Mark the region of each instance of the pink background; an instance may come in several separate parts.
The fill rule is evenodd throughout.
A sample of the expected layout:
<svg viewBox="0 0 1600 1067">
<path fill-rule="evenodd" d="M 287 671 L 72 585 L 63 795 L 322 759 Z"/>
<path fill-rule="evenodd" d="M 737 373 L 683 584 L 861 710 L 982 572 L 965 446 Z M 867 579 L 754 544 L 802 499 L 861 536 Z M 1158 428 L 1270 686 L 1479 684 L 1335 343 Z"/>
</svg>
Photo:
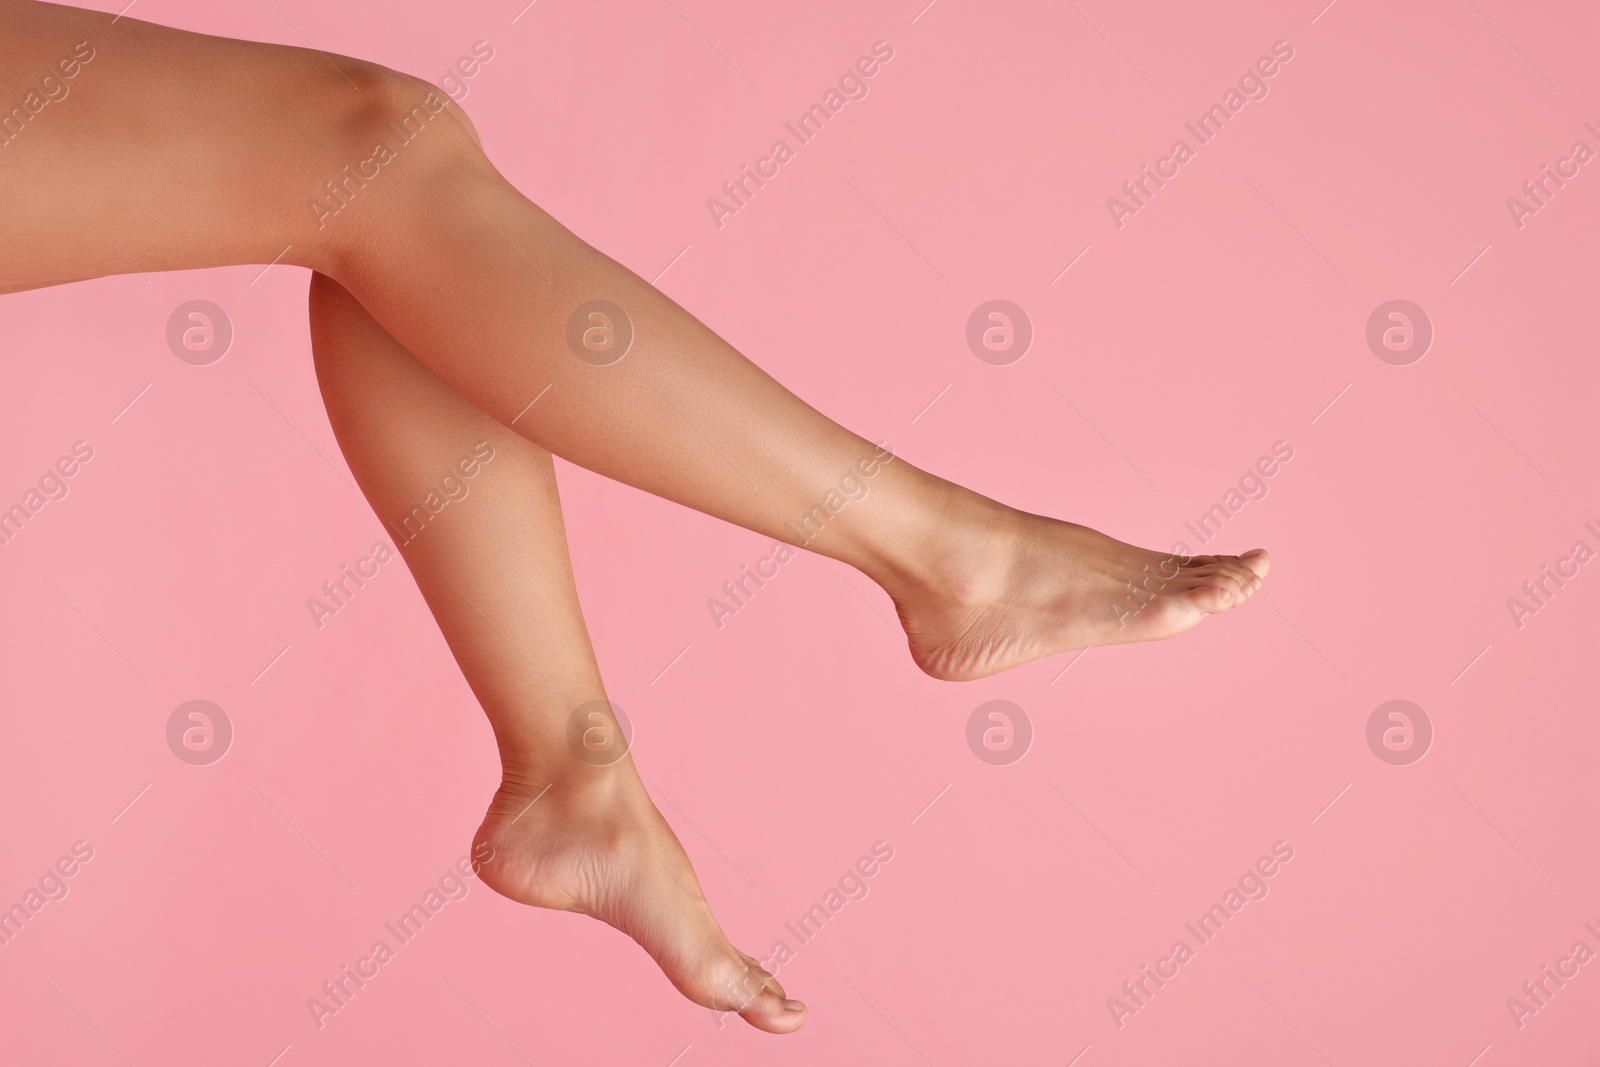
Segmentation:
<svg viewBox="0 0 1600 1067">
<path fill-rule="evenodd" d="M 1333 3 L 1194 5 L 903 3 L 562 2 L 470 1 L 402 7 L 367 0 L 141 1 L 129 15 L 192 29 L 357 54 L 435 80 L 479 39 L 495 49 L 464 100 L 499 165 L 527 194 L 610 255 L 660 286 L 820 409 L 919 464 L 1007 501 L 1165 549 L 1279 439 L 1295 455 L 1213 543 L 1227 552 L 1268 545 L 1277 563 L 1262 599 L 1175 642 L 1050 659 L 976 684 L 939 684 L 914 669 L 879 591 L 828 559 L 800 557 L 718 632 L 704 602 L 769 542 L 563 464 L 561 476 L 579 583 L 610 691 L 636 722 L 636 757 L 735 942 L 760 955 L 878 839 L 896 856 L 779 975 L 813 1013 L 798 1037 L 773 1039 L 684 1002 L 631 942 L 589 920 L 520 908 L 475 884 L 319 1031 L 305 1004 L 465 852 L 497 775 L 490 733 L 402 565 L 391 564 L 318 632 L 304 600 L 386 534 L 347 481 L 310 372 L 303 271 L 280 267 L 113 279 L 5 298 L 0 503 L 12 504 L 78 439 L 96 456 L 0 555 L 5 708 L 0 737 L 0 905 L 16 900 L 79 839 L 95 856 L 0 954 L 7 1062 L 95 1064 L 603 1063 L 706 1064 L 1581 1064 L 1600 1051 L 1600 962 L 1587 966 L 1519 1030 L 1505 1002 L 1600 921 L 1593 670 L 1600 574 L 1591 564 L 1519 630 L 1505 602 L 1599 523 L 1592 314 L 1600 181 L 1591 164 L 1519 230 L 1504 203 L 1600 119 L 1594 12 L 1577 5 Z M 896 54 L 820 136 L 719 231 L 705 203 L 879 39 Z M 1117 229 L 1105 203 L 1280 39 L 1295 57 L 1145 208 Z M 1295 859 L 1120 1030 L 1106 1002 L 1280 839 Z M 166 349 L 167 315 L 197 297 L 226 307 L 238 335 L 222 362 L 194 368 Z M 1025 307 L 1037 336 L 1020 363 L 990 367 L 965 347 L 967 316 L 992 297 Z M 237 733 L 220 763 L 190 767 L 166 748 L 167 716 L 195 697 L 222 705 Z M 1036 734 L 1021 762 L 991 767 L 967 749 L 966 718 L 990 698 L 1021 704 Z M 1368 315 L 1395 297 L 1424 307 L 1436 338 L 1420 363 L 1388 366 L 1364 342 Z M 1425 708 L 1436 736 L 1421 762 L 1392 767 L 1367 748 L 1368 715 L 1396 697 Z"/>
</svg>

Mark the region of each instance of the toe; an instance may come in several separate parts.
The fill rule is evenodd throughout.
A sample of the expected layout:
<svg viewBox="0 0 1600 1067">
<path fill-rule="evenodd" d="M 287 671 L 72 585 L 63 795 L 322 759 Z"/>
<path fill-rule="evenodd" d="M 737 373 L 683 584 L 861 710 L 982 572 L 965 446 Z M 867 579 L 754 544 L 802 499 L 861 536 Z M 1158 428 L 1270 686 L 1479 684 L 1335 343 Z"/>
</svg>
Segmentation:
<svg viewBox="0 0 1600 1067">
<path fill-rule="evenodd" d="M 1246 600 L 1261 586 L 1261 580 L 1251 568 L 1239 559 L 1226 558 L 1217 565 L 1220 573 L 1225 573 L 1238 584 L 1242 600 Z"/>
<path fill-rule="evenodd" d="M 741 962 L 734 962 L 733 956 L 727 957 L 711 972 L 719 976 L 701 988 L 685 991 L 691 998 L 716 1010 L 734 1012 L 751 1025 L 766 1032 L 781 1034 L 799 1029 L 807 1019 L 804 1003 L 789 998 L 781 983 L 755 959 L 735 949 L 732 954 Z"/>
<path fill-rule="evenodd" d="M 755 981 L 767 988 L 771 989 L 781 998 L 786 997 L 785 989 L 775 976 L 766 971 L 757 959 L 739 950 L 734 949 L 744 961 L 748 969 L 747 973 L 753 975 Z"/>
<path fill-rule="evenodd" d="M 1196 584 L 1217 584 L 1227 588 L 1236 595 L 1237 599 L 1242 600 L 1249 586 L 1254 582 L 1253 574 L 1247 568 L 1223 558 L 1217 562 L 1200 568 L 1190 576 Z"/>
<path fill-rule="evenodd" d="M 779 1034 L 792 1032 L 804 1025 L 807 1015 L 806 1007 L 802 1002 L 787 998 L 779 992 L 768 986 L 762 989 L 738 1014 L 753 1026 L 766 1032 Z"/>
<path fill-rule="evenodd" d="M 1209 614 L 1216 614 L 1226 611 L 1240 602 L 1236 584 L 1229 578 L 1213 575 L 1198 583 L 1185 594 L 1192 605 L 1202 612 Z"/>
<path fill-rule="evenodd" d="M 1257 548 L 1245 553 L 1238 557 L 1239 561 L 1249 568 L 1258 579 L 1264 579 L 1270 570 L 1271 564 L 1271 558 L 1268 552 L 1264 549 Z"/>
</svg>

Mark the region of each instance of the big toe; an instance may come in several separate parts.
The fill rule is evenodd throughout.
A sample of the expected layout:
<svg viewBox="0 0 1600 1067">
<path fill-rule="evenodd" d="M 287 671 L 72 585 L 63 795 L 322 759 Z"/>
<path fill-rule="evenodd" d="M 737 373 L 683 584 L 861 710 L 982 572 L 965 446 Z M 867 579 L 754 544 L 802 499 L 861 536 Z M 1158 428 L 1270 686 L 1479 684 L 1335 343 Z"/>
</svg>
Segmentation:
<svg viewBox="0 0 1600 1067">
<path fill-rule="evenodd" d="M 802 1002 L 788 998 L 769 984 L 765 987 L 739 1011 L 740 1016 L 753 1026 L 766 1032 L 780 1034 L 793 1032 L 803 1026 L 808 1012 Z"/>
<path fill-rule="evenodd" d="M 788 998 L 782 985 L 753 958 L 735 949 L 740 963 L 727 960 L 714 971 L 720 975 L 710 988 L 689 992 L 692 998 L 720 1010 L 733 1011 L 751 1025 L 766 1032 L 780 1034 L 792 1032 L 804 1025 L 807 1015 L 804 1003 Z"/>
<path fill-rule="evenodd" d="M 791 1032 L 801 1027 L 807 1018 L 804 1003 L 789 998 L 780 982 L 762 967 L 758 961 L 742 952 L 738 952 L 746 966 L 746 982 L 753 976 L 761 982 L 754 995 L 747 999 L 739 1009 L 738 1014 L 753 1026 L 766 1032 L 782 1034 Z"/>
</svg>

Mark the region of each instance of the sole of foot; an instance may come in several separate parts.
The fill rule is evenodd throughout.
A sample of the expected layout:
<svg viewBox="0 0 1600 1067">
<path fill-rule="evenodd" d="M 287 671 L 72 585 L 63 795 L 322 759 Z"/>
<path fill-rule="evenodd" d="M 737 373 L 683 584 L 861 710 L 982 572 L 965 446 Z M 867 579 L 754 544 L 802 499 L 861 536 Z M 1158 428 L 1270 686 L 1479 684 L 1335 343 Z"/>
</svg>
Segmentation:
<svg viewBox="0 0 1600 1067">
<path fill-rule="evenodd" d="M 731 945 L 711 911 L 684 850 L 632 770 L 631 759 L 608 769 L 602 788 L 592 781 L 552 783 L 547 790 L 501 787 L 474 839 L 475 854 L 489 854 L 478 870 L 481 880 L 501 895 L 530 906 L 580 913 L 604 922 L 632 938 L 654 959 L 669 981 L 690 1001 L 715 1011 L 734 1013 L 756 1028 L 781 1035 L 799 1029 L 807 1019 L 805 1004 L 787 997 L 782 985 L 755 960 Z"/>
</svg>

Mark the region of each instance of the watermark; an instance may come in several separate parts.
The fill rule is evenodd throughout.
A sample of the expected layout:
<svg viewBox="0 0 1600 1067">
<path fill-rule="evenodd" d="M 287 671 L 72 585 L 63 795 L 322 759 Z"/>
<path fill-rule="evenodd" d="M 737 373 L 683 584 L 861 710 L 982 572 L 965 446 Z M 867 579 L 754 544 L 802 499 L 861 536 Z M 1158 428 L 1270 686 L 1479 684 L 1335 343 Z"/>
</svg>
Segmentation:
<svg viewBox="0 0 1600 1067">
<path fill-rule="evenodd" d="M 1525 199 L 1514 196 L 1507 198 L 1506 205 L 1516 230 L 1524 229 L 1527 218 L 1540 212 L 1566 183 L 1579 175 L 1583 166 L 1596 157 L 1596 152 L 1583 139 L 1573 141 L 1568 154 L 1557 159 L 1553 169 L 1550 164 L 1543 164 L 1538 177 L 1524 182 L 1522 188 Z M 1591 121 L 1585 121 L 1583 125 L 1593 135 L 1600 139 L 1600 129 Z"/>
<path fill-rule="evenodd" d="M 481 73 L 482 67 L 494 59 L 495 55 L 493 47 L 483 40 L 478 40 L 471 47 L 471 54 L 459 57 L 452 66 L 439 77 L 438 84 L 452 100 L 459 102 L 465 99 L 471 92 L 467 82 Z"/>
<path fill-rule="evenodd" d="M 322 186 L 323 193 L 306 202 L 319 231 L 324 229 L 327 222 L 352 204 L 359 193 L 380 176 L 384 168 L 398 158 L 400 150 L 414 142 L 434 119 L 449 106 L 449 101 L 430 91 L 397 120 L 389 120 L 385 126 L 393 135 L 394 145 L 383 139 L 375 143 L 369 155 L 353 164 L 342 165 L 338 178 L 326 180 Z"/>
<path fill-rule="evenodd" d="M 603 698 L 581 703 L 570 715 L 567 722 L 566 737 L 569 750 L 579 759 L 592 766 L 603 767 L 617 763 L 629 753 L 634 736 L 631 721 L 621 706 Z"/>
<path fill-rule="evenodd" d="M 827 89 L 820 100 L 792 121 L 785 121 L 784 128 L 795 140 L 794 147 L 784 138 L 775 140 L 765 155 L 756 159 L 753 166 L 741 163 L 739 176 L 722 184 L 722 196 L 708 197 L 706 205 L 716 228 L 721 231 L 727 218 L 737 214 L 747 207 L 757 191 L 780 174 L 782 168 L 796 158 L 797 150 L 815 138 L 850 102 L 864 100 L 869 92 L 869 82 L 896 54 L 888 41 L 878 40 L 872 45 L 871 54 L 862 56 L 838 78 L 835 86 Z"/>
<path fill-rule="evenodd" d="M 167 323 L 166 336 L 169 348 L 179 360 L 193 366 L 207 366 L 220 361 L 230 350 L 234 334 L 231 318 L 222 307 L 208 300 L 196 299 L 181 304 L 172 312 Z"/>
<path fill-rule="evenodd" d="M 840 477 L 837 488 L 826 491 L 823 501 L 809 509 L 797 522 L 786 523 L 786 528 L 793 533 L 802 547 L 821 534 L 828 522 L 849 504 L 866 498 L 869 490 L 868 480 L 874 477 L 895 458 L 892 450 L 885 447 L 886 442 L 877 442 L 874 453 L 861 459 Z"/>
<path fill-rule="evenodd" d="M 1185 522 L 1184 527 L 1198 542 L 1197 547 L 1202 547 L 1218 536 L 1226 525 L 1250 503 L 1265 500 L 1270 493 L 1270 482 L 1295 455 L 1293 447 L 1288 441 L 1281 440 L 1274 443 L 1269 453 L 1261 455 L 1209 508 L 1194 520 Z M 1154 564 L 1145 563 L 1136 578 L 1124 581 L 1122 597 L 1111 602 L 1111 610 L 1120 628 L 1124 628 L 1146 608 L 1155 602 L 1168 584 L 1180 576 L 1182 566 L 1192 561 L 1198 553 L 1184 540 L 1175 541 L 1169 555 Z"/>
<path fill-rule="evenodd" d="M 771 551 L 751 564 L 743 564 L 738 576 L 723 583 L 722 588 L 726 600 L 715 597 L 708 598 L 706 603 L 716 629 L 722 630 L 725 618 L 737 614 L 747 607 L 758 591 L 779 574 L 781 566 L 798 554 L 793 547 L 781 542 L 774 542 Z"/>
<path fill-rule="evenodd" d="M 1567 555 L 1560 556 L 1551 564 L 1544 564 L 1536 578 L 1525 581 L 1522 587 L 1523 597 L 1514 596 L 1507 599 L 1506 606 L 1516 627 L 1520 631 L 1526 626 L 1526 619 L 1541 612 L 1565 585 L 1581 573 L 1580 568 L 1595 558 L 1595 551 L 1583 539 L 1574 542 Z M 1583 527 L 1600 541 L 1600 530 L 1591 522 L 1586 521 Z"/>
<path fill-rule="evenodd" d="M 323 583 L 321 596 L 307 597 L 306 605 L 316 629 L 323 629 L 326 618 L 337 614 L 349 605 L 359 590 L 380 573 L 380 568 L 396 556 L 395 551 L 385 542 L 380 541 L 373 544 L 368 554 L 360 557 L 352 564 L 345 564 L 336 577 Z"/>
<path fill-rule="evenodd" d="M 863 458 L 845 471 L 834 488 L 827 491 L 822 501 L 813 507 L 798 521 L 784 524 L 802 548 L 820 534 L 827 524 L 849 504 L 866 498 L 870 488 L 868 482 L 895 458 L 885 442 L 878 442 L 873 454 Z M 722 629 L 728 616 L 735 615 L 748 606 L 758 590 L 779 573 L 779 568 L 796 554 L 790 545 L 775 543 L 771 553 L 757 560 L 753 569 L 748 565 L 743 565 L 739 576 L 724 582 L 722 589 L 726 599 L 711 597 L 705 602 L 717 630 Z"/>
<path fill-rule="evenodd" d="M 828 923 L 833 922 L 849 903 L 864 901 L 870 892 L 870 882 L 895 856 L 894 848 L 884 839 L 873 843 L 869 854 L 863 854 L 839 876 L 812 906 L 795 920 L 785 922 L 784 929 L 795 941 L 794 945 L 781 938 L 774 941 L 765 958 L 760 959 L 760 967 L 775 978 L 782 967 L 795 959 L 801 949 L 819 936 Z M 725 1016 L 741 1011 L 761 991 L 765 979 L 752 971 L 747 971 L 738 983 L 726 982 L 722 991 L 737 1008 L 726 1011 L 711 1008 L 718 1030 L 722 1029 Z"/>
<path fill-rule="evenodd" d="M 1003 366 L 1013 364 L 1025 356 L 1033 339 L 1033 328 L 1030 317 L 1019 305 L 1005 299 L 994 299 L 979 305 L 970 315 L 966 327 L 966 339 L 969 348 L 978 359 L 990 365 Z"/>
<path fill-rule="evenodd" d="M 94 858 L 94 849 L 88 842 L 80 840 L 71 845 L 70 854 L 63 854 L 26 890 L 18 901 L 0 913 L 0 946 L 8 945 L 49 903 L 64 900 L 71 890 L 67 881 L 76 876 L 84 865 Z"/>
<path fill-rule="evenodd" d="M 1184 522 L 1184 528 L 1197 539 L 1198 547 L 1208 543 L 1250 503 L 1266 499 L 1270 492 L 1270 482 L 1295 455 L 1293 446 L 1285 440 L 1279 440 L 1271 446 L 1270 454 L 1262 454 L 1254 464 L 1243 472 L 1234 485 L 1229 487 L 1220 499 L 1194 520 Z M 1186 543 L 1180 541 L 1174 545 L 1173 554 L 1187 558 L 1195 555 Z"/>
<path fill-rule="evenodd" d="M 1030 717 L 1022 707 L 1008 700 L 996 699 L 980 704 L 969 716 L 965 732 L 968 747 L 979 760 L 990 765 L 1004 766 L 1016 763 L 1024 757 L 1031 746 L 1034 733 Z"/>
<path fill-rule="evenodd" d="M 1379 705 L 1369 717 L 1366 728 L 1367 746 L 1379 760 L 1391 765 L 1404 766 L 1416 763 L 1424 757 L 1431 746 L 1434 735 L 1433 725 L 1425 710 L 1411 701 L 1396 698 Z"/>
<path fill-rule="evenodd" d="M 611 301 L 603 299 L 592 299 L 581 304 L 570 314 L 566 327 L 566 339 L 569 349 L 578 359 L 592 366 L 603 367 L 617 363 L 630 351 L 634 338 L 634 330 L 631 319 L 623 308 Z"/>
<path fill-rule="evenodd" d="M 491 442 L 484 440 L 474 443 L 471 454 L 457 461 L 441 478 L 437 489 L 429 489 L 420 504 L 412 508 L 397 521 L 391 520 L 387 524 L 391 532 L 397 535 L 397 544 L 410 543 L 451 503 L 463 501 L 470 493 L 469 481 L 480 473 L 481 467 L 492 461 L 496 453 Z"/>
<path fill-rule="evenodd" d="M 168 748 L 179 760 L 194 766 L 206 766 L 221 760 L 230 749 L 234 734 L 231 719 L 221 707 L 211 701 L 196 699 L 181 704 L 169 716 L 165 731 Z"/>
<path fill-rule="evenodd" d="M 1506 1006 L 1513 1022 L 1519 1031 L 1526 1026 L 1526 1019 L 1549 1007 L 1550 1002 L 1565 985 L 1581 973 L 1581 968 L 1595 958 L 1596 953 L 1584 940 L 1580 939 L 1572 944 L 1568 954 L 1557 958 L 1553 967 L 1549 964 L 1542 964 L 1537 978 L 1522 982 L 1521 996 L 1507 997 Z M 1600 938 L 1600 931 L 1592 921 L 1585 921 L 1583 925 L 1590 935 Z"/>
<path fill-rule="evenodd" d="M 18 502 L 0 510 L 0 545 L 8 545 L 48 503 L 65 499 L 70 491 L 69 481 L 78 474 L 82 466 L 94 458 L 94 449 L 86 440 L 79 440 L 71 446 L 70 454 L 62 456 L 40 476 L 35 486 L 25 491 Z"/>
<path fill-rule="evenodd" d="M 1369 348 L 1378 359 L 1393 366 L 1407 366 L 1421 360 L 1431 346 L 1434 334 L 1430 317 L 1420 306 L 1410 300 L 1394 299 L 1379 305 L 1370 315 L 1366 327 L 1366 339 Z"/>
<path fill-rule="evenodd" d="M 1111 603 L 1112 614 L 1117 620 L 1119 629 L 1125 628 L 1130 620 L 1137 618 L 1145 608 L 1154 603 L 1170 581 L 1176 579 L 1181 573 L 1182 566 L 1193 558 L 1187 555 L 1181 557 L 1169 555 L 1153 567 L 1148 563 L 1144 564 L 1139 572 L 1137 584 L 1133 579 L 1125 580 L 1123 597 Z"/>
<path fill-rule="evenodd" d="M 469 884 L 494 857 L 494 848 L 485 841 L 474 845 L 470 859 L 464 855 L 437 879 L 412 906 L 397 918 L 382 924 L 387 936 L 375 940 L 366 954 L 357 958 L 353 964 L 343 964 L 335 977 L 322 983 L 321 995 L 307 997 L 306 1006 L 318 1031 L 324 1029 L 327 1018 L 347 1009 L 357 993 L 378 976 L 397 956 L 399 950 L 416 938 L 442 911 L 447 904 L 465 899 L 469 891 Z"/>
<path fill-rule="evenodd" d="M 1214 940 L 1248 903 L 1264 900 L 1270 893 L 1270 882 L 1295 856 L 1294 848 L 1286 841 L 1279 840 L 1272 845 L 1269 855 L 1262 855 L 1227 889 L 1220 902 L 1214 903 L 1196 919 L 1184 923 L 1184 930 L 1196 940 L 1192 947 L 1185 937 L 1175 940 L 1166 954 L 1156 959 L 1153 964 L 1142 964 L 1138 976 L 1123 983 L 1121 996 L 1108 997 L 1106 1005 L 1116 1029 L 1124 1029 L 1127 1019 L 1148 1008 L 1156 993 L 1181 973 L 1181 969 L 1195 959 L 1200 949 Z"/>
<path fill-rule="evenodd" d="M 41 77 L 36 88 L 30 88 L 23 97 L 21 102 L 0 113 L 0 149 L 8 147 L 19 138 L 50 104 L 63 102 L 71 93 L 70 83 L 98 53 L 86 39 L 74 45 L 71 54 L 58 60 L 53 68 Z"/>
<path fill-rule="evenodd" d="M 1178 176 L 1182 168 L 1196 157 L 1198 150 L 1220 134 L 1226 126 L 1249 102 L 1264 100 L 1269 94 L 1268 81 L 1295 57 L 1294 49 L 1286 40 L 1279 40 L 1272 45 L 1271 54 L 1259 57 L 1222 96 L 1221 102 L 1215 103 L 1192 122 L 1186 121 L 1183 126 L 1197 143 L 1192 147 L 1185 138 L 1176 139 L 1167 154 L 1158 158 L 1153 165 L 1142 165 L 1139 177 L 1124 182 L 1122 187 L 1125 200 L 1114 196 L 1107 199 L 1106 204 L 1112 222 L 1118 230 L 1124 228 L 1127 217 L 1138 214 L 1170 180 Z"/>
</svg>

